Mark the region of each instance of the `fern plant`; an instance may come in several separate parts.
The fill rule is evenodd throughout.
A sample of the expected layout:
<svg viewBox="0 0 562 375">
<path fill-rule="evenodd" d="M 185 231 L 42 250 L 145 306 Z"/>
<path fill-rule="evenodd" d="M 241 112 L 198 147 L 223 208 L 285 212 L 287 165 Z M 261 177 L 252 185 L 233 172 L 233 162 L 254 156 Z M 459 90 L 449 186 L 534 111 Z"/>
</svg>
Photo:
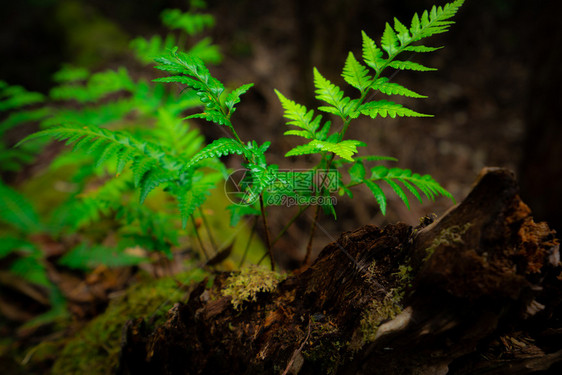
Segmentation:
<svg viewBox="0 0 562 375">
<path fill-rule="evenodd" d="M 205 145 L 201 132 L 182 121 L 183 113 L 200 103 L 194 91 L 174 92 L 163 85 L 132 77 L 124 67 L 93 73 L 81 67 L 65 66 L 52 77 L 57 85 L 46 95 L 30 92 L 19 86 L 11 86 L 0 80 L 0 172 L 16 172 L 24 165 L 33 161 L 49 139 L 59 139 L 73 145 L 72 152 L 65 148 L 51 163 L 49 173 L 70 179 L 62 191 L 54 192 L 41 186 L 35 194 L 24 195 L 0 180 L 0 256 L 2 268 L 49 295 L 42 304 L 50 304 L 51 310 L 39 318 L 41 322 L 49 321 L 65 313 L 65 299 L 46 271 L 54 266 L 52 257 L 47 259 L 43 246 L 43 238 L 58 241 L 66 247 L 66 253 L 56 261 L 57 265 L 87 272 L 101 265 L 111 267 L 128 266 L 150 261 L 148 257 L 138 255 L 137 247 L 171 256 L 174 247 L 186 247 L 186 236 L 195 237 L 196 226 L 184 229 L 192 218 L 203 216 L 201 207 L 218 181 L 226 175 L 226 169 L 217 159 L 209 159 L 194 167 L 186 168 L 193 155 Z M 190 52 L 211 63 L 219 62 L 221 57 L 218 47 L 205 38 L 198 41 L 202 27 L 212 27 L 214 20 L 208 15 L 198 15 L 205 2 L 193 0 L 189 17 L 177 10 L 164 13 L 165 22 L 171 29 L 188 28 L 172 36 L 175 43 L 191 46 Z M 4 135 L 16 127 L 31 123 L 44 129 L 20 142 L 17 148 L 12 147 L 14 142 L 4 142 Z M 154 52 L 145 50 L 132 43 L 135 54 L 143 63 Z M 190 40 L 183 40 L 188 32 Z"/>
<path fill-rule="evenodd" d="M 357 91 L 357 97 L 353 98 L 345 95 L 344 90 L 327 79 L 315 68 L 313 72 L 317 99 L 325 104 L 316 108 L 341 122 L 341 130 L 336 130 L 331 121 L 323 119 L 322 115 L 285 97 L 281 92 L 275 91 L 284 109 L 287 125 L 294 127 L 283 134 L 304 138 L 308 143 L 297 146 L 286 153 L 287 157 L 318 153 L 320 160 L 313 170 L 334 170 L 340 182 L 340 191 L 352 197 L 351 187 L 366 185 L 373 195 L 382 213 L 386 214 L 387 198 L 381 186 L 382 182 L 387 183 L 409 209 L 408 191 L 421 202 L 424 195 L 429 201 L 440 195 L 453 199 L 451 195 L 429 175 L 420 175 L 407 169 L 390 168 L 380 165 L 371 167 L 368 174 L 366 163 L 384 160 L 397 160 L 391 157 L 371 155 L 357 157 L 358 147 L 366 146 L 363 141 L 344 138 L 352 122 L 360 116 L 367 116 L 373 119 L 380 117 L 430 117 L 389 100 L 369 100 L 376 91 L 389 96 L 398 95 L 421 99 L 425 97 L 383 76 L 387 69 L 425 71 L 436 70 L 412 61 L 398 59 L 404 53 L 428 53 L 440 48 L 422 45 L 418 42 L 433 35 L 446 32 L 452 23 L 452 19 L 465 0 L 457 0 L 442 7 L 435 6 L 429 11 L 414 15 L 408 28 L 395 17 L 393 26 L 387 23 L 379 45 L 362 31 L 362 63 L 350 51 L 343 67 L 342 77 L 347 84 Z M 204 107 L 204 111 L 188 118 L 201 118 L 230 130 L 233 138 L 220 138 L 211 143 L 194 156 L 189 165 L 190 169 L 207 159 L 232 154 L 241 155 L 244 160 L 243 165 L 249 172 L 252 182 L 245 184 L 247 203 L 258 199 L 266 228 L 266 240 L 271 246 L 265 218 L 263 195 L 272 186 L 282 187 L 275 192 L 287 193 L 295 190 L 294 179 L 285 179 L 276 166 L 266 163 L 265 152 L 269 146 L 267 142 L 260 146 L 253 142 L 244 143 L 237 134 L 231 118 L 235 104 L 239 102 L 240 96 L 250 88 L 251 84 L 244 85 L 230 92 L 216 78 L 212 77 L 202 61 L 194 56 L 180 52 L 175 48 L 167 58 L 159 58 L 157 68 L 173 74 L 157 81 L 184 84 L 195 90 Z M 329 197 L 330 191 L 324 187 L 324 181 L 310 183 L 317 196 Z M 258 211 L 242 208 L 232 208 L 233 216 Z M 309 256 L 315 227 L 314 222 L 308 246 L 306 260 Z M 330 200 L 323 207 L 336 216 Z M 348 179 L 344 182 L 343 171 L 347 171 Z M 318 205 L 316 205 L 315 223 L 318 216 Z"/>
<path fill-rule="evenodd" d="M 50 111 L 48 107 L 39 107 L 45 100 L 45 96 L 39 93 L 31 92 L 20 86 L 14 86 L 10 85 L 6 82 L 0 80 L 0 116 L 4 113 L 10 113 L 0 121 L 0 173 L 5 172 L 16 172 L 20 170 L 22 166 L 29 163 L 33 160 L 34 156 L 42 146 L 41 142 L 30 143 L 21 148 L 12 148 L 13 144 L 9 143 L 7 139 L 7 134 L 14 128 L 23 124 L 33 122 L 39 121 L 49 115 Z"/>
<path fill-rule="evenodd" d="M 125 67 L 92 74 L 85 69 L 66 66 L 53 77 L 60 84 L 51 90 L 49 97 L 60 103 L 70 103 L 54 109 L 42 123 L 47 129 L 37 133 L 19 143 L 25 146 L 29 141 L 49 137 L 74 145 L 72 153 L 63 152 L 52 164 L 51 168 L 80 167 L 71 179 L 78 187 L 65 203 L 54 211 L 51 228 L 59 233 L 66 228 L 72 231 L 82 231 L 94 223 L 109 219 L 114 220 L 122 235 L 126 236 L 127 232 L 138 232 L 137 240 L 169 255 L 171 247 L 178 244 L 173 211 L 163 210 L 158 211 L 148 205 L 142 209 L 129 197 L 138 191 L 138 202 L 142 204 L 150 192 L 159 186 L 176 198 L 181 217 L 181 227 L 185 228 L 191 215 L 200 214 L 197 209 L 204 203 L 217 182 L 227 171 L 217 160 L 210 160 L 196 168 L 185 168 L 192 155 L 203 146 L 203 138 L 199 132 L 181 121 L 182 113 L 200 102 L 191 90 L 175 94 L 165 89 L 164 85 L 132 79 Z M 162 17 L 166 26 L 173 30 L 180 30 L 178 40 L 189 34 L 193 46 L 189 51 L 208 62 L 219 62 L 221 57 L 217 47 L 204 38 L 201 42 L 196 42 L 199 33 L 206 27 L 212 27 L 214 20 L 210 15 L 198 12 L 205 6 L 204 1 L 191 1 L 191 11 L 184 13 L 177 9 L 164 11 Z M 149 50 L 142 47 L 142 37 L 130 43 L 142 63 L 160 48 Z M 106 182 L 92 192 L 90 184 L 100 179 Z M 140 233 L 146 233 L 145 238 L 140 238 Z"/>
<path fill-rule="evenodd" d="M 139 60 L 146 65 L 152 63 L 156 57 L 164 55 L 175 46 L 183 46 L 186 39 L 191 38 L 202 33 L 205 29 L 214 27 L 215 20 L 212 15 L 201 12 L 206 6 L 205 1 L 195 0 L 190 0 L 189 11 L 185 12 L 179 9 L 167 9 L 163 11 L 161 15 L 162 23 L 171 31 L 175 31 L 178 35 L 171 32 L 163 37 L 159 35 L 152 36 L 150 39 L 139 37 L 131 41 L 130 45 Z M 190 53 L 200 57 L 205 61 L 213 63 L 219 63 L 223 57 L 216 46 L 208 36 L 198 41 L 189 49 Z"/>
</svg>

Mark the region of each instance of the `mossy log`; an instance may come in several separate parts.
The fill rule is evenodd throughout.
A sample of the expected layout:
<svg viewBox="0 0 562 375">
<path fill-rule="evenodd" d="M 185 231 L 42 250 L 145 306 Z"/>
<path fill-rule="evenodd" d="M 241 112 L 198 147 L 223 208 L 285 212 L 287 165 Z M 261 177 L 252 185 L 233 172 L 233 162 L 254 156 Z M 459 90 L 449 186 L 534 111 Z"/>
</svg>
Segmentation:
<svg viewBox="0 0 562 375">
<path fill-rule="evenodd" d="M 130 322 L 124 331 L 120 369 L 122 373 L 189 374 L 519 374 L 554 371 L 562 369 L 562 278 L 558 242 L 546 223 L 534 223 L 529 208 L 521 201 L 513 174 L 503 169 L 485 169 L 467 198 L 435 222 L 427 218 L 416 228 L 400 223 L 380 228 L 370 225 L 342 234 L 337 241 L 326 246 L 314 263 L 302 272 L 293 274 L 273 287 L 247 291 L 249 301 L 232 305 L 232 294 L 224 292 L 235 276 L 218 274 L 212 288 L 206 290 L 204 282 L 194 289 L 188 301 L 176 305 L 170 312 L 166 323 L 152 331 L 145 329 L 142 318 Z"/>
</svg>

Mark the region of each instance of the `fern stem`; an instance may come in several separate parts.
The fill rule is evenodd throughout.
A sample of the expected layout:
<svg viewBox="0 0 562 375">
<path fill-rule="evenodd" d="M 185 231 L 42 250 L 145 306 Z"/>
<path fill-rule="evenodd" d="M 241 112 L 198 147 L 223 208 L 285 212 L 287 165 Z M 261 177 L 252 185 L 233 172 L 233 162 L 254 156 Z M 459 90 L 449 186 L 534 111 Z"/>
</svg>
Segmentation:
<svg viewBox="0 0 562 375">
<path fill-rule="evenodd" d="M 258 221 L 258 217 L 254 215 L 254 222 L 248 239 L 246 245 L 243 255 L 238 267 L 240 269 L 243 265 L 247 256 L 253 237 L 257 227 Z"/>
<path fill-rule="evenodd" d="M 320 206 L 316 204 L 314 218 L 311 227 L 308 240 L 305 257 L 303 263 L 305 265 L 309 264 L 311 255 L 312 249 L 313 240 L 316 228 L 316 224 L 319 216 L 319 212 Z M 316 191 L 316 198 L 319 195 L 324 185 L 327 174 L 324 174 L 324 177 Z M 333 161 L 335 154 L 331 153 L 328 159 L 326 166 L 326 170 L 329 170 Z M 343 138 L 343 130 L 342 132 L 341 138 Z M 322 159 L 320 163 L 321 165 L 323 160 Z M 349 120 L 348 125 L 349 125 Z"/>
<path fill-rule="evenodd" d="M 308 265 L 310 262 L 313 240 L 316 228 L 316 226 L 319 215 L 320 206 L 318 204 L 315 208 L 315 212 L 313 220 L 310 231 L 309 238 L 307 245 L 305 257 L 303 261 L 304 265 Z"/>
<path fill-rule="evenodd" d="M 272 247 L 270 238 L 270 234 L 268 224 L 265 210 L 263 200 L 263 195 L 260 193 L 259 197 L 260 209 L 263 222 L 266 239 L 266 243 L 271 263 L 271 270 L 274 271 L 275 269 L 275 265 L 272 252 Z"/>
<path fill-rule="evenodd" d="M 201 207 L 199 207 L 199 211 L 204 225 L 210 241 L 214 251 L 216 253 L 218 252 L 218 248 L 213 236 L 212 232 L 205 215 Z"/>
<path fill-rule="evenodd" d="M 308 205 L 299 207 L 299 212 L 291 218 L 283 228 L 272 242 L 272 246 L 274 246 L 278 241 L 286 232 L 295 221 L 311 206 L 309 203 Z"/>
<path fill-rule="evenodd" d="M 198 230 L 197 227 L 194 216 L 192 215 L 191 214 L 192 225 L 193 225 L 196 236 L 197 239 L 207 262 L 210 258 L 209 255 L 204 245 Z"/>
<path fill-rule="evenodd" d="M 243 141 L 241 139 L 238 135 L 236 131 L 235 130 L 233 125 L 230 125 L 229 127 L 231 130 L 236 140 L 242 145 L 244 145 Z"/>
</svg>

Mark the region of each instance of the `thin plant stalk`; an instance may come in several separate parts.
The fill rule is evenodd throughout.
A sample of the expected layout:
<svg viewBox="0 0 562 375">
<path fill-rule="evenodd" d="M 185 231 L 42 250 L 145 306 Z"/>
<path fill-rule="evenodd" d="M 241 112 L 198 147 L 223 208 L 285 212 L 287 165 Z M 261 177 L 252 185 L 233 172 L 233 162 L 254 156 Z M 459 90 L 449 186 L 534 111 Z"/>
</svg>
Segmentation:
<svg viewBox="0 0 562 375">
<path fill-rule="evenodd" d="M 247 256 L 253 237 L 257 227 L 258 222 L 258 218 L 256 215 L 254 218 L 254 222 L 248 239 L 246 245 L 243 255 L 238 268 L 241 268 L 243 265 Z"/>
<path fill-rule="evenodd" d="M 274 271 L 275 269 L 275 265 L 272 252 L 272 248 L 270 236 L 269 227 L 267 221 L 266 213 L 265 211 L 263 199 L 263 195 L 261 193 L 259 196 L 260 209 L 263 222 L 266 240 L 266 243 L 271 264 L 271 270 Z"/>
<path fill-rule="evenodd" d="M 202 219 L 203 225 L 204 225 L 210 241 L 214 251 L 216 253 L 219 251 L 210 227 L 207 220 L 202 208 L 200 207 L 199 206 L 199 211 Z"/>
<path fill-rule="evenodd" d="M 207 261 L 210 259 L 210 258 L 205 246 L 204 245 L 198 230 L 197 227 L 194 216 L 192 215 L 191 214 L 191 218 L 194 229 L 196 236 L 197 239 L 204 255 Z"/>
</svg>

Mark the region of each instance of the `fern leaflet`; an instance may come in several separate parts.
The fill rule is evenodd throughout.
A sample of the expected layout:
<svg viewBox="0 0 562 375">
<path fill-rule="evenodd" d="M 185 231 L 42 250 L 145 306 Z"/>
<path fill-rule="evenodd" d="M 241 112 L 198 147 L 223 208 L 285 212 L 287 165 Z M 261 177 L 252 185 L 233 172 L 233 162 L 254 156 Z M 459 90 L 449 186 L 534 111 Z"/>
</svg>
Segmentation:
<svg viewBox="0 0 562 375">
<path fill-rule="evenodd" d="M 361 105 L 356 112 L 351 115 L 353 118 L 357 117 L 360 113 L 368 116 L 374 119 L 378 116 L 384 117 L 389 116 L 394 119 L 396 116 L 403 117 L 432 117 L 432 115 L 423 114 L 404 107 L 400 104 L 385 100 L 378 101 L 372 101 Z"/>
<path fill-rule="evenodd" d="M 355 140 L 346 140 L 339 142 L 330 142 L 315 139 L 308 143 L 308 144 L 297 146 L 288 152 L 285 156 L 292 156 L 317 153 L 324 151 L 330 152 L 348 161 L 353 161 L 352 156 L 357 153 L 357 146 L 365 146 L 365 143 Z"/>
<path fill-rule="evenodd" d="M 0 211 L 2 214 L 0 217 L 0 221 L 12 226 L 26 233 L 32 233 L 41 229 L 41 224 L 33 206 L 27 199 L 11 188 L 1 182 L 0 183 Z"/>
<path fill-rule="evenodd" d="M 383 58 L 383 54 L 382 50 L 377 47 L 375 42 L 362 30 L 362 37 L 363 41 L 362 45 L 363 53 L 363 59 L 368 66 L 375 70 L 378 75 L 384 67 L 387 61 Z"/>
<path fill-rule="evenodd" d="M 372 82 L 372 78 L 368 74 L 368 70 L 361 64 L 357 61 L 352 52 L 349 52 L 348 56 L 345 62 L 343 71 L 342 76 L 350 85 L 358 89 L 362 93 L 370 86 Z"/>
<path fill-rule="evenodd" d="M 376 200 L 378 204 L 383 215 L 387 214 L 386 213 L 387 199 L 382 189 L 377 184 L 370 180 L 365 180 L 365 185 L 369 188 Z"/>
<path fill-rule="evenodd" d="M 343 91 L 338 87 L 322 76 L 315 67 L 313 71 L 314 77 L 314 83 L 316 87 L 316 98 L 329 104 L 331 107 L 322 106 L 317 109 L 337 115 L 343 119 L 345 119 L 348 115 L 350 108 L 351 99 L 348 97 L 344 97 Z"/>
<path fill-rule="evenodd" d="M 385 77 L 381 77 L 374 82 L 371 86 L 372 89 L 377 90 L 387 95 L 399 95 L 408 97 L 419 98 L 427 98 L 427 96 L 421 95 L 400 85 L 396 83 L 389 82 L 389 79 Z"/>
<path fill-rule="evenodd" d="M 438 69 L 427 67 L 426 66 L 410 61 L 406 61 L 394 60 L 388 64 L 390 67 L 401 70 L 427 71 L 434 71 Z"/>
<path fill-rule="evenodd" d="M 186 227 L 188 219 L 194 212 L 198 208 L 204 203 L 210 194 L 210 190 L 215 187 L 216 182 L 223 176 L 219 173 L 207 174 L 197 173 L 192 176 L 191 185 L 188 189 L 187 186 L 180 188 L 178 192 L 175 195 L 178 202 L 181 218 L 182 228 Z"/>
<path fill-rule="evenodd" d="M 245 93 L 252 87 L 253 87 L 253 83 L 249 83 L 251 84 L 245 84 L 232 91 L 232 92 L 228 94 L 225 100 L 225 104 L 229 110 L 230 114 L 234 112 L 235 110 L 235 105 L 240 102 L 240 96 Z"/>
<path fill-rule="evenodd" d="M 190 168 L 194 166 L 203 160 L 211 158 L 219 157 L 227 155 L 232 154 L 242 155 L 248 159 L 250 159 L 252 155 L 250 151 L 242 144 L 235 140 L 230 138 L 219 138 L 208 145 L 194 155 L 185 168 Z"/>
</svg>

